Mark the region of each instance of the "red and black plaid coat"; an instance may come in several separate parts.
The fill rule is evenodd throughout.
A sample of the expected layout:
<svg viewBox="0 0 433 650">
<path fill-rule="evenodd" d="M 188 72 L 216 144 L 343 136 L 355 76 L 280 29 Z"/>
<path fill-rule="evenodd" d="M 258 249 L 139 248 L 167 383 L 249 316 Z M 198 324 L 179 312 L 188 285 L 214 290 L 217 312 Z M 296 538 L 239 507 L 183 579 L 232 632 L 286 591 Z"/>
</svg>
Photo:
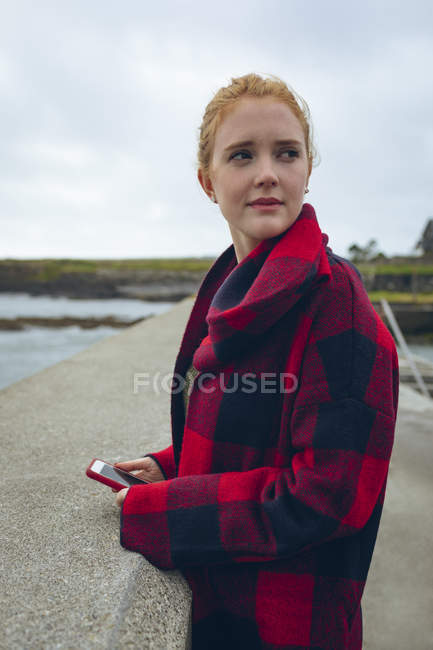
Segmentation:
<svg viewBox="0 0 433 650">
<path fill-rule="evenodd" d="M 201 283 L 175 363 L 171 408 L 173 446 L 154 454 L 168 480 L 128 489 L 121 516 L 121 543 L 125 548 L 141 553 L 158 568 L 181 568 L 193 590 L 193 647 L 205 650 L 213 648 L 322 649 L 361 648 L 362 628 L 360 601 L 373 551 L 383 503 L 398 403 L 398 362 L 393 339 L 371 305 L 356 268 L 327 248 L 328 236 L 321 233 L 312 206 L 305 204 L 296 222 L 280 236 L 263 241 L 237 265 L 233 244 L 220 255 Z M 191 362 L 199 372 L 193 384 L 186 421 L 179 377 L 184 377 Z"/>
</svg>

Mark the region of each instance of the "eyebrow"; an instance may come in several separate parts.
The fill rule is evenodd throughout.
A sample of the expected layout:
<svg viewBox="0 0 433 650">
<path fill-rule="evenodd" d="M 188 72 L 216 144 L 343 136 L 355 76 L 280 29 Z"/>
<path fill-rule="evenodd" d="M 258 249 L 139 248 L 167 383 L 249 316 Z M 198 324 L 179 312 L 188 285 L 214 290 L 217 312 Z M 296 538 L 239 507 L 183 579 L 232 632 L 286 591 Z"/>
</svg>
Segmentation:
<svg viewBox="0 0 433 650">
<path fill-rule="evenodd" d="M 223 150 L 226 152 L 235 148 L 246 146 L 250 146 L 254 144 L 254 141 L 250 140 L 245 141 L 241 141 L 230 145 Z M 284 145 L 291 145 L 302 146 L 302 142 L 292 139 L 285 139 L 283 140 L 275 140 L 275 144 L 279 146 Z"/>
</svg>

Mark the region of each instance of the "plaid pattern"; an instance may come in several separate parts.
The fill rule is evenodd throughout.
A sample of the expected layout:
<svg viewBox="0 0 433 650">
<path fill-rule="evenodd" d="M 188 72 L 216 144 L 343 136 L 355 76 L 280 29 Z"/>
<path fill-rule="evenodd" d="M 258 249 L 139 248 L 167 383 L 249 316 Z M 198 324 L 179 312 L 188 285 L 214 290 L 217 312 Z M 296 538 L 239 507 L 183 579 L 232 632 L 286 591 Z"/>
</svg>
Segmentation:
<svg viewBox="0 0 433 650">
<path fill-rule="evenodd" d="M 154 455 L 169 480 L 129 489 L 121 515 L 121 542 L 124 547 L 143 554 L 152 564 L 164 569 L 181 568 L 193 590 L 193 648 L 326 649 L 361 649 L 362 625 L 360 602 L 372 555 L 382 509 L 398 404 L 398 361 L 392 337 L 372 307 L 355 266 L 331 252 L 311 205 L 305 204 L 296 222 L 280 236 L 262 242 L 237 266 L 233 245 L 223 252 L 204 278 L 188 321 L 175 365 L 171 407 L 173 446 Z M 264 373 L 286 373 L 282 389 L 247 391 L 240 380 L 246 372 L 262 378 Z M 192 362 L 199 372 L 191 392 L 186 420 L 177 376 L 183 377 Z"/>
</svg>

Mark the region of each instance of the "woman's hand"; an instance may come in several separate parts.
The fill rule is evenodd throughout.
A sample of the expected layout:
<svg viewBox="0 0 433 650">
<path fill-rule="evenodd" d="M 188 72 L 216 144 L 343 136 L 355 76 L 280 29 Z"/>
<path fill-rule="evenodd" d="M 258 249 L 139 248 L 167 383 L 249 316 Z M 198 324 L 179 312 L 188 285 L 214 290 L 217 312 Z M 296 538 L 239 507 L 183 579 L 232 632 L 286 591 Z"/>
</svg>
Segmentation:
<svg viewBox="0 0 433 650">
<path fill-rule="evenodd" d="M 116 463 L 113 465 L 119 468 L 150 482 L 156 482 L 164 480 L 164 477 L 157 463 L 150 457 L 146 457 L 128 461 Z M 125 498 L 129 488 L 125 488 L 117 492 L 116 490 L 112 489 L 116 494 L 115 502 L 118 507 L 121 507 Z"/>
<path fill-rule="evenodd" d="M 115 463 L 113 466 L 131 473 L 142 479 L 151 482 L 155 482 L 165 480 L 163 475 L 157 463 L 150 457 L 146 457 L 123 462 Z"/>
</svg>

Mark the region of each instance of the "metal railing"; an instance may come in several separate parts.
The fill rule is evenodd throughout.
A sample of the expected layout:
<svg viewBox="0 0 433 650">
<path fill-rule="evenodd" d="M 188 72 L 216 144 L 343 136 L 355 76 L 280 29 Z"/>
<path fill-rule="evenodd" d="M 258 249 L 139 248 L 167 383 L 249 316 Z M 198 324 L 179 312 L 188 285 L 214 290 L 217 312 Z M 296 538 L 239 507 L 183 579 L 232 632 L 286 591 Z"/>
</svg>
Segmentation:
<svg viewBox="0 0 433 650">
<path fill-rule="evenodd" d="M 396 339 L 406 358 L 409 366 L 414 376 L 416 382 L 422 394 L 429 399 L 431 398 L 429 391 L 408 347 L 403 334 L 396 320 L 392 310 L 387 300 L 382 298 L 380 302 L 385 315 Z"/>
</svg>

